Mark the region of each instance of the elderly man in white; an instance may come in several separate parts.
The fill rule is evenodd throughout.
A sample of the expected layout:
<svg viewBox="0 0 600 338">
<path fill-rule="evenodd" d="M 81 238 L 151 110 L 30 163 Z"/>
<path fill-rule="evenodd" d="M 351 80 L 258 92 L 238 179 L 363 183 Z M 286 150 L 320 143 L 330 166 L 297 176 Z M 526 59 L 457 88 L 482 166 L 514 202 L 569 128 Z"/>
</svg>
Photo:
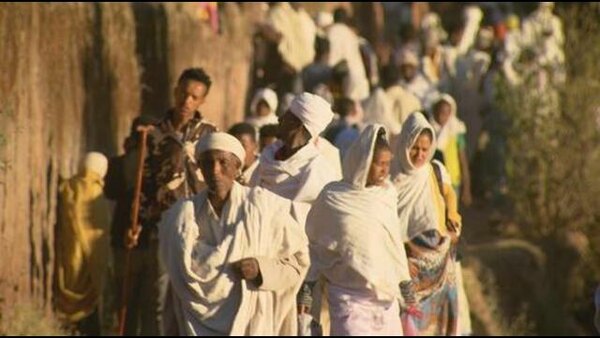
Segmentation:
<svg viewBox="0 0 600 338">
<path fill-rule="evenodd" d="M 303 227 L 307 215 L 312 203 L 326 184 L 341 179 L 341 172 L 334 167 L 331 160 L 319 150 L 320 134 L 332 120 L 333 114 L 329 103 L 320 97 L 309 93 L 304 93 L 295 97 L 287 111 L 279 118 L 279 134 L 281 139 L 263 150 L 258 169 L 258 182 L 253 182 L 254 184 L 265 188 L 293 202 L 293 216 Z"/>
<path fill-rule="evenodd" d="M 323 139 L 319 136 L 331 121 L 333 117 L 330 104 L 321 97 L 308 93 L 304 93 L 295 97 L 287 111 L 279 119 L 279 136 L 280 140 L 266 148 L 261 155 L 260 164 L 257 170 L 258 181 L 253 183 L 291 200 L 293 205 L 292 215 L 304 229 L 308 213 L 312 205 L 325 185 L 333 181 L 341 180 L 341 173 L 338 154 L 335 159 L 336 163 L 321 149 Z M 302 314 L 309 312 L 312 304 L 311 288 L 304 287 L 299 296 L 299 308 Z M 305 326 L 301 331 L 302 335 L 308 334 Z M 320 287 L 315 289 L 316 299 L 319 299 L 318 291 Z M 313 315 L 320 316 L 317 310 Z M 314 308 L 319 308 L 318 302 Z"/>
<path fill-rule="evenodd" d="M 174 322 L 166 323 L 171 333 L 190 335 L 295 335 L 297 330 L 295 297 L 306 274 L 309 264 L 307 240 L 303 230 L 290 215 L 291 202 L 264 189 L 244 187 L 235 181 L 245 157 L 244 149 L 235 137 L 224 133 L 213 133 L 200 140 L 195 151 L 208 188 L 191 198 L 180 200 L 164 214 L 159 227 L 160 252 L 168 273 L 171 286 L 167 301 Z"/>
</svg>

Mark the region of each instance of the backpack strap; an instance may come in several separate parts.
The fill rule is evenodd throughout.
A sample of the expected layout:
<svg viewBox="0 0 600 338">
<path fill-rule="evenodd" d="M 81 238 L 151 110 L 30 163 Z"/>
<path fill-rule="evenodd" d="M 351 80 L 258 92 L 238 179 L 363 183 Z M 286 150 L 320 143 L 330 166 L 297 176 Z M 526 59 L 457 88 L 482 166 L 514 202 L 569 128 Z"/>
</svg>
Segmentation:
<svg viewBox="0 0 600 338">
<path fill-rule="evenodd" d="M 443 183 L 441 169 L 439 165 L 435 162 L 431 162 L 438 185 L 438 187 L 442 197 L 444 196 L 443 189 Z"/>
</svg>

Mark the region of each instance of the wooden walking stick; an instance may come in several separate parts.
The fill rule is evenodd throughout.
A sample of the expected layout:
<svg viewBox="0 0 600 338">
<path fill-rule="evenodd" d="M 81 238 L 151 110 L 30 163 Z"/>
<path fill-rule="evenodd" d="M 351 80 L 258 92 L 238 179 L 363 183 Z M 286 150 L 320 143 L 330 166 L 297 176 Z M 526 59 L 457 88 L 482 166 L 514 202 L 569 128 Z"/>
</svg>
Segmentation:
<svg viewBox="0 0 600 338">
<path fill-rule="evenodd" d="M 137 165 L 136 181 L 135 186 L 134 195 L 131 213 L 131 219 L 130 230 L 134 233 L 138 233 L 140 229 L 138 223 L 139 210 L 141 193 L 144 162 L 146 147 L 147 133 L 153 129 L 153 126 L 138 126 L 137 130 L 141 135 L 140 148 Z M 118 334 L 123 337 L 127 312 L 127 305 L 131 280 L 131 268 L 130 264 L 131 256 L 131 249 L 127 247 L 122 294 L 122 301 L 119 313 L 119 321 Z"/>
</svg>

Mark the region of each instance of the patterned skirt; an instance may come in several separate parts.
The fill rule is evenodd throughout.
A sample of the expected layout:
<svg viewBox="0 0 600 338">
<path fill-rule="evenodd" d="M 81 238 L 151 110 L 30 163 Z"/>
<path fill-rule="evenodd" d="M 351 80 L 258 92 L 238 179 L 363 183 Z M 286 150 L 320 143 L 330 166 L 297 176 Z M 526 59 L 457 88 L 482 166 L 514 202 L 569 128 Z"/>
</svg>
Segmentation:
<svg viewBox="0 0 600 338">
<path fill-rule="evenodd" d="M 412 276 L 416 297 L 423 315 L 421 318 L 415 318 L 415 324 L 420 335 L 456 335 L 458 320 L 458 299 L 454 255 L 454 247 L 450 242 L 450 238 L 441 236 L 437 231 L 431 230 L 422 233 L 405 244 L 410 267 L 418 271 L 417 276 Z"/>
</svg>

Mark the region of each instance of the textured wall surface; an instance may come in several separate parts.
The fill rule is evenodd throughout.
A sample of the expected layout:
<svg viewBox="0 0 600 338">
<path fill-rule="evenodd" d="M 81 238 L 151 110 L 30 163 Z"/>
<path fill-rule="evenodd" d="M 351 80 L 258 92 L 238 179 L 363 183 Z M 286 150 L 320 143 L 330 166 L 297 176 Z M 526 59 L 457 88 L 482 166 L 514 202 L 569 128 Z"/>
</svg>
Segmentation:
<svg viewBox="0 0 600 338">
<path fill-rule="evenodd" d="M 224 4 L 221 13 L 221 33 L 213 33 L 208 25 L 199 19 L 197 4 L 66 3 L 2 3 L 0 9 L 0 169 L 0 306 L 13 304 L 19 300 L 32 299 L 50 309 L 57 187 L 59 178 L 73 175 L 81 156 L 88 151 L 100 151 L 110 156 L 119 153 L 132 119 L 141 113 L 161 116 L 172 101 L 173 82 L 184 68 L 195 66 L 205 67 L 215 83 L 203 110 L 207 116 L 222 128 L 242 118 L 250 63 L 252 25 L 261 12 L 257 5 Z"/>
</svg>

